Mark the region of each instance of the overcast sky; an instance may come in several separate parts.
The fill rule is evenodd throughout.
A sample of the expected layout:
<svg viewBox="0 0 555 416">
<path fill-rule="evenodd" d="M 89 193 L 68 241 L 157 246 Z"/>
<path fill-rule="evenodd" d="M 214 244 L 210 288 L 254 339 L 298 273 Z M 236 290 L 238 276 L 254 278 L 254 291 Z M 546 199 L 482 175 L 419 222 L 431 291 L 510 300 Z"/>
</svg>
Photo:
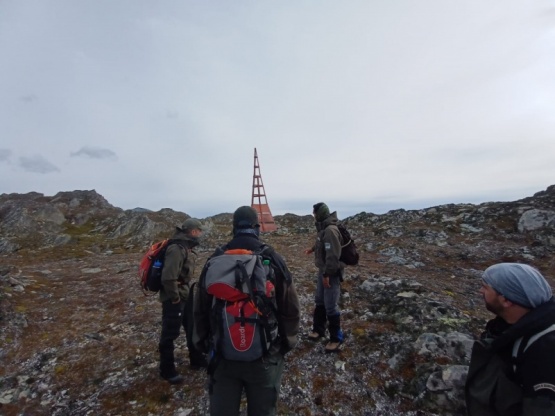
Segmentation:
<svg viewBox="0 0 555 416">
<path fill-rule="evenodd" d="M 140 207 L 156 210 L 166 207 L 204 218 L 251 203 L 254 147 L 257 148 L 264 188 L 273 214 L 311 214 L 312 204 L 323 200 L 342 218 L 361 212 L 383 213 L 393 208 L 418 209 L 446 203 L 509 201 L 527 197 L 555 183 L 555 4 L 553 0 L 474 0 L 300 1 L 0 0 L 0 193 L 41 192 L 50 197 L 60 191 L 94 189 L 115 206 L 126 209 Z"/>
</svg>

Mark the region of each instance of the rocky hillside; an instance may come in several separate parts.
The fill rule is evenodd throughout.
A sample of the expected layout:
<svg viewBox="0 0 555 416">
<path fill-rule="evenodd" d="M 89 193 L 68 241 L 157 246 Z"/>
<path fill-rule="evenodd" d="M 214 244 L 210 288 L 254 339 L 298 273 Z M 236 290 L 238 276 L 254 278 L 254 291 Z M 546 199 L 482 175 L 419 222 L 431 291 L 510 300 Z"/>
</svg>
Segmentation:
<svg viewBox="0 0 555 416">
<path fill-rule="evenodd" d="M 380 215 L 362 212 L 345 220 L 361 252 L 361 265 L 348 268 L 341 299 L 343 326 L 348 338 L 339 354 L 324 354 L 324 345 L 305 340 L 310 328 L 315 272 L 311 257 L 304 256 L 303 249 L 312 244 L 314 229 L 311 216 L 287 215 L 275 217 L 279 230 L 263 237 L 284 255 L 295 277 L 303 309 L 299 347 L 288 355 L 279 408 L 279 415 L 465 415 L 462 392 L 472 341 L 488 316 L 478 293 L 481 270 L 500 261 L 526 262 L 540 269 L 554 285 L 555 219 L 555 185 L 545 190 L 515 202 L 445 205 L 414 211 L 396 210 Z M 160 328 L 160 307 L 155 297 L 144 297 L 137 284 L 136 269 L 144 249 L 152 242 L 171 233 L 188 215 L 167 209 L 155 213 L 140 209 L 125 211 L 113 206 L 94 191 L 73 191 L 49 197 L 37 193 L 0 195 L 0 415 L 205 415 L 207 411 L 206 374 L 187 368 L 187 350 L 182 336 L 175 352 L 187 384 L 174 388 L 158 378 L 156 349 Z M 201 262 L 230 236 L 231 214 L 221 214 L 203 220 L 209 227 L 199 251 Z"/>
</svg>

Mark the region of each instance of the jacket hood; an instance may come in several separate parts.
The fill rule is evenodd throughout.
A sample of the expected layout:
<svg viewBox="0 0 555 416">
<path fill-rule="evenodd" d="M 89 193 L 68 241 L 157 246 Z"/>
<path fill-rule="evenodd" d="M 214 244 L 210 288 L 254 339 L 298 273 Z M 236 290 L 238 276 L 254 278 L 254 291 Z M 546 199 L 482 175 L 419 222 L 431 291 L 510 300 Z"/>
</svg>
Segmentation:
<svg viewBox="0 0 555 416">
<path fill-rule="evenodd" d="M 324 229 L 328 226 L 331 225 L 335 225 L 338 223 L 337 212 L 335 211 L 322 221 L 318 222 L 315 223 L 317 230 L 320 231 Z"/>
</svg>

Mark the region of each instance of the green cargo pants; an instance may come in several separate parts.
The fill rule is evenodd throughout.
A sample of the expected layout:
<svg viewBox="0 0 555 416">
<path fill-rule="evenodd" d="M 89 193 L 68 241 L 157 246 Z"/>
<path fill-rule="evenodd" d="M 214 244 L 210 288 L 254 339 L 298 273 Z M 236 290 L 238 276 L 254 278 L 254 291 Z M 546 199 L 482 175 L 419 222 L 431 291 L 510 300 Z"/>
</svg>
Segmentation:
<svg viewBox="0 0 555 416">
<path fill-rule="evenodd" d="M 209 387 L 210 405 L 210 416 L 235 416 L 239 415 L 242 393 L 244 388 L 247 400 L 247 415 L 252 416 L 275 416 L 284 364 L 283 356 L 278 353 L 271 356 L 251 362 L 230 361 L 223 359 L 218 363 L 211 378 Z"/>
</svg>

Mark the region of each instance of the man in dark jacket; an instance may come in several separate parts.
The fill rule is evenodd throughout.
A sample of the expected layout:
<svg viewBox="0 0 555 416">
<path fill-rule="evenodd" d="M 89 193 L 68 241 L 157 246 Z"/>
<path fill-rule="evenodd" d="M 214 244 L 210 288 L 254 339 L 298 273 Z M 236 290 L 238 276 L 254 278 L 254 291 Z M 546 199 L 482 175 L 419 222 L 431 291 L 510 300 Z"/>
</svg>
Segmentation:
<svg viewBox="0 0 555 416">
<path fill-rule="evenodd" d="M 342 240 L 340 232 L 337 226 L 337 212 L 330 213 L 328 206 L 321 201 L 313 206 L 313 214 L 317 231 L 316 243 L 310 248 L 305 250 L 305 254 L 315 253 L 315 264 L 318 269 L 317 284 L 315 295 L 315 307 L 313 317 L 313 328 L 308 337 L 311 341 L 316 341 L 325 336 L 327 322 L 330 335 L 330 339 L 325 348 L 326 352 L 338 352 L 344 339 L 340 324 L 340 311 L 338 305 L 340 293 L 340 283 L 343 278 L 344 265 L 340 260 Z"/>
<path fill-rule="evenodd" d="M 480 340 L 474 344 L 466 385 L 466 398 L 468 414 L 472 416 L 542 416 L 555 415 L 555 305 L 551 288 L 539 271 L 528 265 L 516 263 L 501 263 L 490 267 L 483 272 L 481 292 L 487 309 L 497 316 L 488 322 Z"/>
<path fill-rule="evenodd" d="M 200 221 L 190 217 L 182 224 L 181 228 L 177 227 L 166 250 L 164 260 L 161 278 L 162 287 L 159 293 L 159 297 L 162 304 L 162 329 L 159 343 L 160 365 L 160 376 L 172 384 L 181 384 L 185 379 L 177 373 L 174 358 L 174 342 L 178 337 L 182 325 L 186 334 L 191 369 L 206 367 L 206 360 L 203 354 L 194 349 L 188 325 L 185 309 L 189 291 L 189 287 L 195 268 L 196 254 L 193 250 L 199 243 L 199 239 L 203 231 L 203 227 Z"/>
<path fill-rule="evenodd" d="M 206 291 L 206 273 L 208 266 L 204 267 L 199 280 L 198 289 L 195 294 L 194 311 L 195 328 L 194 333 L 194 343 L 197 348 L 212 355 L 209 367 L 210 380 L 209 384 L 210 412 L 211 416 L 234 416 L 239 414 L 242 392 L 245 390 L 249 415 L 264 416 L 275 415 L 284 363 L 283 356 L 296 345 L 299 322 L 299 301 L 291 275 L 283 258 L 272 248 L 259 239 L 259 224 L 257 212 L 247 205 L 237 208 L 233 216 L 233 239 L 215 251 L 212 257 L 223 255 L 224 251 L 243 249 L 258 253 L 263 248 L 263 258 L 268 259 L 274 271 L 275 279 L 274 283 L 277 308 L 278 336 L 277 342 L 271 346 L 267 354 L 253 361 L 234 361 L 225 359 L 218 352 L 218 346 L 213 343 L 219 329 L 212 327 L 211 315 L 214 298 Z"/>
</svg>

